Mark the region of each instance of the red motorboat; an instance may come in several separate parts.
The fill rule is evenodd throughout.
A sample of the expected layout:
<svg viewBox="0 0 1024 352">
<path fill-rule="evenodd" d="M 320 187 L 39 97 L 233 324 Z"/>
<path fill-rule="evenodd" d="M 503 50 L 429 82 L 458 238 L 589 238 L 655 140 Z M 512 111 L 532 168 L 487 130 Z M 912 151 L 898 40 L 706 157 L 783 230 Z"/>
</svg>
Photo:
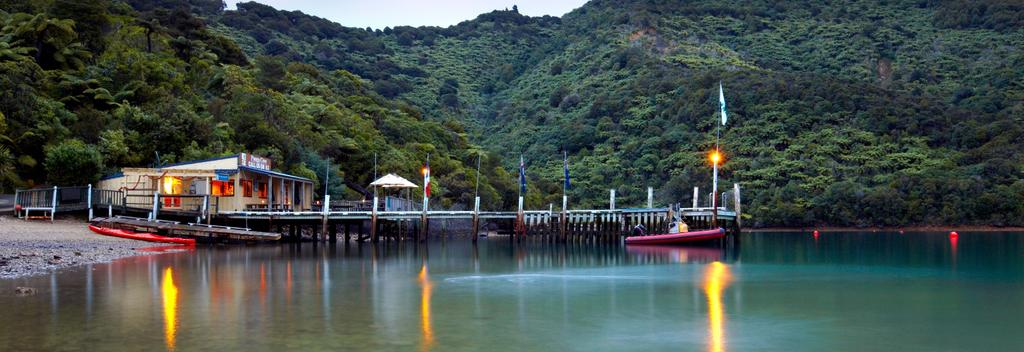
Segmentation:
<svg viewBox="0 0 1024 352">
<path fill-rule="evenodd" d="M 193 239 L 160 236 L 152 233 L 139 233 L 116 229 L 89 225 L 89 229 L 98 234 L 109 236 L 152 242 L 165 243 L 169 243 L 185 245 L 194 245 L 196 241 Z"/>
<path fill-rule="evenodd" d="M 700 242 L 720 239 L 725 236 L 725 231 L 722 227 L 717 229 L 680 233 L 639 236 L 630 236 L 625 239 L 625 244 L 676 244 Z"/>
</svg>

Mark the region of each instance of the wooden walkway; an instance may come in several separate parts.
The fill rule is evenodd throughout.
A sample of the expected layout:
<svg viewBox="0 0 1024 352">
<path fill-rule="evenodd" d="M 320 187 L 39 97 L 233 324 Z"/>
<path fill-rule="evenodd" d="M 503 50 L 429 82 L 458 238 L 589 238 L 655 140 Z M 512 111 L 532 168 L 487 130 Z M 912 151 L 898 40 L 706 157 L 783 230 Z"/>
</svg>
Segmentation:
<svg viewBox="0 0 1024 352">
<path fill-rule="evenodd" d="M 177 222 L 160 220 L 156 221 L 140 218 L 118 216 L 111 218 L 101 217 L 92 219 L 91 223 L 98 226 L 127 230 L 137 232 L 151 233 L 164 236 L 194 238 L 203 242 L 229 241 L 234 242 L 254 242 L 277 241 L 282 237 L 280 233 L 276 233 L 248 230 L 250 229 L 200 224 L 184 224 Z"/>
<path fill-rule="evenodd" d="M 548 210 L 480 211 L 478 196 L 473 210 L 386 211 L 370 205 L 370 209 L 330 208 L 313 211 L 287 211 L 267 209 L 236 211 L 221 211 L 215 206 L 217 197 L 205 195 L 173 196 L 194 198 L 191 206 L 178 209 L 166 209 L 161 206 L 161 197 L 172 197 L 158 194 L 147 198 L 150 204 L 129 201 L 122 191 L 94 189 L 90 186 L 31 190 L 18 190 L 15 201 L 20 210 L 17 215 L 27 217 L 30 211 L 56 212 L 87 210 L 91 220 L 95 211 L 106 216 L 95 220 L 123 229 L 206 240 L 253 241 L 275 241 L 286 237 L 293 240 L 304 238 L 335 240 L 341 226 L 348 241 L 353 231 L 357 240 L 426 239 L 431 230 L 441 229 L 446 234 L 450 224 L 461 224 L 457 232 L 470 235 L 474 242 L 481 235 L 512 235 L 513 240 L 548 239 L 558 242 L 617 242 L 640 224 L 650 233 L 665 233 L 674 219 L 682 219 L 693 229 L 722 227 L 734 233 L 740 230 L 742 223 L 738 185 L 734 185 L 734 190 L 721 193 L 717 210 L 710 207 L 710 194 L 704 199 L 708 206 L 700 207 L 697 201 L 698 189 L 694 189 L 693 207 L 653 207 L 653 190 L 648 188 L 648 207 L 615 209 L 615 196 L 612 190 L 608 209 L 554 210 L 552 205 Z M 147 218 L 129 218 L 128 214 L 140 215 Z M 173 219 L 181 222 L 161 221 L 157 219 Z M 372 204 L 379 204 L 375 198 Z"/>
</svg>

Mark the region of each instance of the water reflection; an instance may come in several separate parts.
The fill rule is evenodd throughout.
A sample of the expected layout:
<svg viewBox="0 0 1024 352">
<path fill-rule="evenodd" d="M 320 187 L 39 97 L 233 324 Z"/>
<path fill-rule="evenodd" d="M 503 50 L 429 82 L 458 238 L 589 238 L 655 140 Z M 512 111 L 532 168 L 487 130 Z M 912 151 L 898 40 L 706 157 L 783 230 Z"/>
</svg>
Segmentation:
<svg viewBox="0 0 1024 352">
<path fill-rule="evenodd" d="M 944 233 L 906 235 L 871 233 L 823 233 L 816 244 L 810 233 L 743 234 L 741 262 L 736 250 L 713 247 L 626 247 L 614 245 L 553 245 L 481 240 L 476 247 L 467 241 L 429 244 L 405 243 L 337 245 L 337 252 L 323 245 L 237 246 L 201 247 L 190 253 L 168 253 L 124 259 L 114 263 L 61 271 L 56 274 L 0 283 L 0 306 L 7 307 L 0 325 L 41 327 L 40 331 L 0 329 L 2 350 L 59 350 L 67 346 L 96 351 L 136 350 L 141 346 L 179 350 L 438 350 L 453 351 L 494 350 L 665 350 L 677 348 L 717 351 L 761 349 L 800 350 L 884 350 L 906 345 L 927 349 L 971 350 L 983 345 L 992 350 L 1021 350 L 1024 338 L 1011 333 L 1024 310 L 1024 234 L 966 235 L 963 249 Z M 41 293 L 34 297 L 17 297 L 10 294 L 17 286 L 36 287 Z M 921 321 L 921 329 L 905 329 L 905 321 Z M 948 270 L 955 259 L 957 270 Z"/>
<path fill-rule="evenodd" d="M 709 329 L 710 333 L 709 350 L 713 352 L 719 352 L 724 351 L 724 315 L 722 301 L 722 294 L 730 279 L 729 268 L 720 262 L 716 261 L 708 265 L 705 271 L 704 284 L 704 288 L 708 301 Z"/>
<path fill-rule="evenodd" d="M 173 280 L 173 268 L 167 267 L 164 272 L 163 276 L 162 285 L 163 305 L 165 328 L 165 338 L 168 351 L 175 351 L 175 341 L 177 326 L 177 315 L 178 289 Z"/>
<path fill-rule="evenodd" d="M 428 268 L 425 262 L 422 266 L 418 276 L 418 281 L 421 287 L 421 326 L 423 338 L 423 344 L 421 350 L 425 351 L 430 349 L 433 343 L 434 337 L 431 322 L 431 305 L 430 307 L 432 285 L 433 285 L 428 276 Z"/>
</svg>

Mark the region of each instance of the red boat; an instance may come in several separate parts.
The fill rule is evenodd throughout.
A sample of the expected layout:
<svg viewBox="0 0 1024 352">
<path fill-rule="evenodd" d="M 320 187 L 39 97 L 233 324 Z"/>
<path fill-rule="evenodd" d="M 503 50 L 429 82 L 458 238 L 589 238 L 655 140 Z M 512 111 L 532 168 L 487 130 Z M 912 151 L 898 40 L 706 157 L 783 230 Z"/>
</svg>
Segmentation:
<svg viewBox="0 0 1024 352">
<path fill-rule="evenodd" d="M 185 245 L 194 245 L 196 241 L 192 239 L 160 236 L 152 233 L 139 233 L 116 229 L 89 225 L 89 229 L 96 233 L 103 235 L 151 242 L 170 243 Z"/>
<path fill-rule="evenodd" d="M 625 244 L 671 244 L 692 243 L 719 239 L 725 236 L 725 231 L 722 227 L 717 229 L 670 234 L 664 234 L 640 236 L 630 236 L 625 239 Z"/>
</svg>

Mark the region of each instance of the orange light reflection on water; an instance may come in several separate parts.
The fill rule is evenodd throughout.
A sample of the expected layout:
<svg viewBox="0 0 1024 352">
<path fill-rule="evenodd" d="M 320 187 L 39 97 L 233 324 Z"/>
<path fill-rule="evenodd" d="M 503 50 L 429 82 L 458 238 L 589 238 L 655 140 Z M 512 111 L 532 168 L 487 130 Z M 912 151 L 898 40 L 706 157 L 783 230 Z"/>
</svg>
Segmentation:
<svg viewBox="0 0 1024 352">
<path fill-rule="evenodd" d="M 704 288 L 708 301 L 710 339 L 709 344 L 709 350 L 713 352 L 720 352 L 724 351 L 725 338 L 724 333 L 724 311 L 722 303 L 722 293 L 730 281 L 731 277 L 728 267 L 720 262 L 716 261 L 708 265 L 705 271 L 704 284 Z"/>
<path fill-rule="evenodd" d="M 165 326 L 165 336 L 167 348 L 170 352 L 175 350 L 175 341 L 177 326 L 177 315 L 178 289 L 174 283 L 173 278 L 173 268 L 167 267 L 164 272 L 162 286 L 163 305 Z"/>
<path fill-rule="evenodd" d="M 432 284 L 429 279 L 427 265 L 424 263 L 418 275 L 418 281 L 421 286 L 421 325 L 423 337 L 422 351 L 428 351 L 433 343 L 434 337 L 431 322 L 431 308 L 430 304 L 431 296 Z"/>
</svg>

